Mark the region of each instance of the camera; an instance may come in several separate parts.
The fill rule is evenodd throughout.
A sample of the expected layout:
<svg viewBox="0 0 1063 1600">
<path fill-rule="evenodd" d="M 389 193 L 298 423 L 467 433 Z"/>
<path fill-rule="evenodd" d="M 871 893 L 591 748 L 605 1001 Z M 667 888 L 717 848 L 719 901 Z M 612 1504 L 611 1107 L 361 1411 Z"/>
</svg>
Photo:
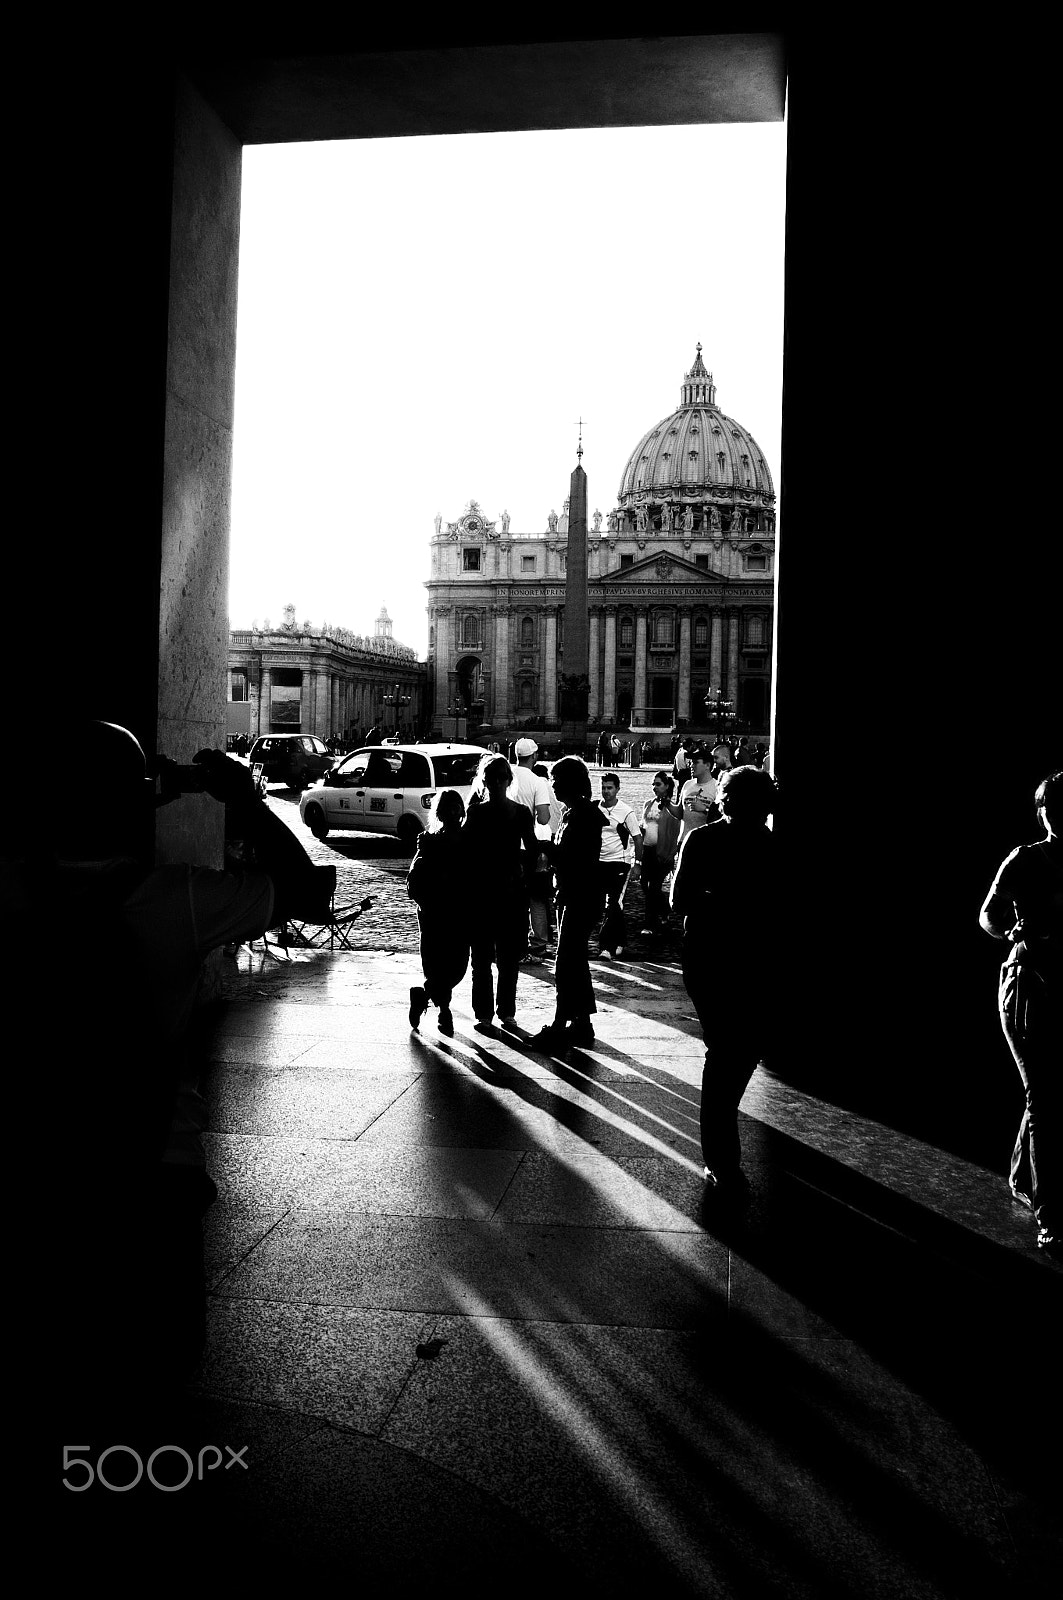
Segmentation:
<svg viewBox="0 0 1063 1600">
<path fill-rule="evenodd" d="M 159 756 L 156 765 L 157 774 L 161 796 L 170 799 L 183 794 L 206 792 L 206 774 L 203 766 L 196 764 L 180 764 Z"/>
</svg>

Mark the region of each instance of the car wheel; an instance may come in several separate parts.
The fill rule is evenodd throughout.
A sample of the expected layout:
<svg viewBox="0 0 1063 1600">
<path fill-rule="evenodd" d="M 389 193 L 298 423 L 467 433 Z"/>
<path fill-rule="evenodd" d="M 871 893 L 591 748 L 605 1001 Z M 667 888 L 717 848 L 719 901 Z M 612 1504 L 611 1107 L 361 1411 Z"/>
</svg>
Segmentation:
<svg viewBox="0 0 1063 1600">
<path fill-rule="evenodd" d="M 423 829 L 416 819 L 408 815 L 404 815 L 399 820 L 397 827 L 397 836 L 403 847 L 412 853 L 416 848 L 417 840 Z"/>
<path fill-rule="evenodd" d="M 316 805 L 307 806 L 305 818 L 306 823 L 314 837 L 319 840 L 325 839 L 329 831 L 326 815 L 320 806 Z"/>
</svg>

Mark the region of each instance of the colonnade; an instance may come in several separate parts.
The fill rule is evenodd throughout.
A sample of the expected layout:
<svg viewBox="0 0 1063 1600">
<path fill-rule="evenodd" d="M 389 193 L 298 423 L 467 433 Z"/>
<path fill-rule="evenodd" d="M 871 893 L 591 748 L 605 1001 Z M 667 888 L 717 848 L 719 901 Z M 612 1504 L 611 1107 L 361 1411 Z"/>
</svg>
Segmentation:
<svg viewBox="0 0 1063 1600">
<path fill-rule="evenodd" d="M 637 607 L 620 603 L 594 606 L 589 609 L 589 719 L 616 719 L 619 694 L 630 693 L 633 707 L 649 706 L 653 678 L 671 678 L 673 685 L 673 709 L 676 717 L 691 721 L 694 684 L 699 703 L 693 706 L 693 720 L 697 722 L 706 690 L 725 699 L 737 700 L 745 607 L 710 603 L 664 606 L 650 604 Z M 463 662 L 478 673 L 482 687 L 485 719 L 496 725 L 506 725 L 531 711 L 552 720 L 557 716 L 559 676 L 563 658 L 559 640 L 563 606 L 480 604 L 458 607 L 443 605 L 435 610 L 435 717 L 444 717 L 459 699 Z M 654 612 L 670 612 L 673 620 L 672 638 L 666 643 L 652 637 L 651 622 Z M 750 609 L 765 617 L 763 657 L 770 653 L 770 596 Z M 523 683 L 532 684 L 532 705 L 521 704 L 520 690 Z M 524 640 L 521 624 L 525 617 L 533 618 L 532 642 Z M 704 624 L 704 636 L 695 638 L 695 626 Z M 477 625 L 467 629 L 463 623 L 474 616 Z"/>
<path fill-rule="evenodd" d="M 229 669 L 248 673 L 252 731 L 257 734 L 270 732 L 274 670 L 301 672 L 299 731 L 322 738 L 364 731 L 373 723 L 382 721 L 389 726 L 407 725 L 418 732 L 423 718 L 425 676 L 423 667 L 405 660 L 389 662 L 384 656 L 369 664 L 354 663 L 346 670 L 301 665 L 292 662 L 261 664 L 256 681 L 252 663 L 234 652 Z M 405 705 L 387 704 L 384 697 L 394 693 L 397 685 L 401 695 L 410 697 Z"/>
</svg>

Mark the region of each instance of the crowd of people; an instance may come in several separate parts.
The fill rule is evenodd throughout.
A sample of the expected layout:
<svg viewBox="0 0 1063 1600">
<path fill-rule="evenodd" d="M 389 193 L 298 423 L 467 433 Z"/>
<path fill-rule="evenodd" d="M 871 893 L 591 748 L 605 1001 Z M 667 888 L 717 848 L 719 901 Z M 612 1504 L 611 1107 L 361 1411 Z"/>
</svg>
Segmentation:
<svg viewBox="0 0 1063 1600">
<path fill-rule="evenodd" d="M 147 759 L 132 733 L 111 724 L 92 721 L 77 731 L 80 802 L 64 827 L 62 857 L 7 887 L 25 916 L 37 905 L 58 905 L 93 934 L 68 981 L 67 1028 L 56 1018 L 57 1058 L 67 1062 L 62 1094 L 49 1110 L 50 1157 L 68 1192 L 90 1198 L 70 1217 L 55 1278 L 83 1307 L 77 1340 L 63 1350 L 62 1373 L 97 1395 L 194 1364 L 202 1339 L 201 1217 L 215 1195 L 203 1157 L 203 1107 L 186 1045 L 203 959 L 212 950 L 249 940 L 290 918 L 326 922 L 335 888 L 335 867 L 314 865 L 293 832 L 265 804 L 244 764 L 204 750 L 190 769 Z M 739 1200 L 744 1188 L 737 1108 L 759 1060 L 772 1058 L 772 1009 L 761 1004 L 785 961 L 776 836 L 768 824 L 779 800 L 772 775 L 722 743 L 677 751 L 674 771 L 659 770 L 640 816 L 622 800 L 620 774 L 603 772 L 597 798 L 586 762 L 566 755 L 546 774 L 534 739 L 517 740 L 514 761 L 487 751 L 469 807 L 453 789 L 439 794 L 432 828 L 420 837 L 407 884 L 417 909 L 423 982 L 410 990 L 411 1027 L 434 1005 L 441 1034 L 453 1034 L 452 994 L 471 966 L 476 1028 L 554 1057 L 596 1044 L 592 942 L 607 961 L 625 954 L 626 887 L 641 872 L 647 931 L 671 911 L 682 917 L 682 975 L 704 1038 L 700 1125 L 706 1191 Z M 1011 852 L 1000 866 L 980 912 L 981 927 L 1009 945 L 998 988 L 1001 1026 L 1021 1077 L 1026 1102 L 1011 1161 L 1011 1192 L 1036 1218 L 1038 1247 L 1059 1254 L 1063 862 L 1060 840 L 1062 772 L 1039 784 L 1034 805 L 1042 837 Z M 252 846 L 242 862 L 217 870 L 184 864 L 153 866 L 151 815 L 191 786 L 225 805 L 226 831 Z M 538 1032 L 526 1037 L 516 1023 L 521 965 L 554 958 L 554 1013 Z M 107 1011 L 107 1083 L 83 1068 L 78 1046 L 121 967 L 124 1003 Z"/>
<path fill-rule="evenodd" d="M 750 1025 L 763 984 L 771 985 L 775 968 L 774 837 L 766 822 L 775 808 L 776 784 L 767 771 L 750 762 L 737 766 L 727 742 L 694 746 L 677 761 L 680 789 L 673 772 L 658 770 L 640 816 L 621 798 L 618 772 L 602 772 L 597 802 L 588 765 L 572 755 L 536 772 L 537 745 L 528 737 L 516 742 L 516 769 L 500 753 L 486 755 L 468 812 L 456 790 L 439 796 L 435 826 L 420 837 L 407 888 L 417 907 L 424 982 L 410 990 L 410 1024 L 415 1030 L 431 1003 L 438 1007 L 440 1033 L 453 1035 L 452 990 L 472 964 L 472 997 L 477 1031 L 516 1034 L 517 983 L 522 960 L 540 961 L 548 951 L 553 909 L 557 915 L 553 1020 L 526 1041 L 535 1050 L 554 1055 L 595 1043 L 596 1002 L 590 964 L 592 939 L 603 962 L 623 959 L 627 938 L 625 895 L 636 873 L 641 873 L 646 936 L 658 931 L 670 908 L 683 918 L 683 975 L 705 1039 L 701 1132 L 707 1186 L 732 1199 L 742 1188 L 737 1118 L 740 1099 L 768 1042 L 764 1027 Z M 759 959 L 751 964 L 747 952 L 754 941 Z M 717 937 L 726 921 L 727 940 Z"/>
</svg>

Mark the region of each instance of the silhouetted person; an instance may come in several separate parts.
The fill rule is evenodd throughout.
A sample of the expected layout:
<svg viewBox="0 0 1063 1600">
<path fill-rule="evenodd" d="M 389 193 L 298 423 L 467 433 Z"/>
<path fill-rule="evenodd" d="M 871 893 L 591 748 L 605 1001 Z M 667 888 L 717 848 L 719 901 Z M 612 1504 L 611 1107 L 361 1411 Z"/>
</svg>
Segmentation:
<svg viewBox="0 0 1063 1600">
<path fill-rule="evenodd" d="M 720 775 L 716 798 L 722 818 L 690 832 L 681 845 L 671 893 L 671 905 L 684 916 L 683 979 L 700 1021 L 706 1048 L 702 1082 L 700 1124 L 706 1183 L 724 1195 L 744 1184 L 737 1116 L 739 1103 L 759 1060 L 770 1048 L 771 997 L 776 968 L 777 921 L 774 837 L 765 824 L 776 803 L 776 787 L 769 774 L 745 765 Z"/>
<path fill-rule="evenodd" d="M 513 779 L 513 770 L 504 756 L 487 756 L 481 766 L 481 802 L 471 807 L 463 830 L 468 844 L 469 896 L 472 920 L 472 1002 L 478 1030 L 490 1031 L 495 1011 L 504 1027 L 515 1022 L 517 980 L 520 964 L 527 950 L 530 881 L 538 850 L 530 811 L 506 796 Z M 493 968 L 497 968 L 497 995 L 495 988 Z"/>
<path fill-rule="evenodd" d="M 533 1047 L 554 1055 L 572 1046 L 587 1046 L 595 1042 L 591 1018 L 597 1011 L 588 958 L 588 940 L 602 910 L 599 865 L 602 830 L 608 825 L 605 813 L 594 803 L 589 769 L 579 757 L 562 757 L 551 770 L 551 784 L 558 803 L 565 808 L 551 851 L 556 876 L 559 917 L 555 977 L 555 1019 L 530 1041 Z"/>
<path fill-rule="evenodd" d="M 153 865 L 156 794 L 139 741 L 124 728 L 98 721 L 76 726 L 68 743 L 77 796 L 55 835 L 55 857 L 20 863 L 19 884 L 31 923 L 46 906 L 76 944 L 76 959 L 64 962 L 54 1008 L 40 1034 L 52 1057 L 46 1079 L 47 1167 L 40 1184 L 63 1205 L 61 1223 L 49 1240 L 42 1346 L 52 1337 L 56 1416 L 73 1428 L 88 1407 L 116 1425 L 123 1408 L 176 1389 L 200 1357 L 204 1326 L 201 1217 L 217 1193 L 205 1167 L 201 1134 L 205 1114 L 187 1034 L 196 1012 L 203 958 L 215 949 L 257 936 L 291 916 L 325 921 L 335 885 L 335 868 L 315 868 L 295 837 L 258 796 L 248 768 L 218 751 L 201 751 L 190 770 L 160 761 L 163 801 L 199 787 L 226 804 L 228 824 L 253 850 L 257 865 L 232 872 L 187 864 Z"/>
<path fill-rule="evenodd" d="M 423 985 L 410 988 L 409 1022 L 415 1030 L 430 1001 L 439 1008 L 438 1032 L 451 1037 L 455 1031 L 450 1007 L 453 991 L 468 971 L 471 940 L 469 913 L 469 841 L 464 831 L 465 807 L 459 792 L 445 789 L 438 797 L 435 808 L 436 825 L 419 834 L 416 853 L 407 877 L 408 894 L 417 903 Z"/>
<path fill-rule="evenodd" d="M 980 926 L 994 937 L 1011 941 L 1011 949 L 1000 970 L 998 1005 L 1002 1028 L 1024 1084 L 1026 1103 L 1010 1163 L 1010 1187 L 1015 1198 L 1032 1209 L 1038 1226 L 1037 1247 L 1059 1256 L 1063 1213 L 1061 1209 L 1061 1100 L 1063 1096 L 1063 843 L 1059 834 L 1063 815 L 1063 771 L 1056 771 L 1036 788 L 1034 802 L 1044 838 L 1013 850 L 1002 862 L 980 912 Z"/>
</svg>

